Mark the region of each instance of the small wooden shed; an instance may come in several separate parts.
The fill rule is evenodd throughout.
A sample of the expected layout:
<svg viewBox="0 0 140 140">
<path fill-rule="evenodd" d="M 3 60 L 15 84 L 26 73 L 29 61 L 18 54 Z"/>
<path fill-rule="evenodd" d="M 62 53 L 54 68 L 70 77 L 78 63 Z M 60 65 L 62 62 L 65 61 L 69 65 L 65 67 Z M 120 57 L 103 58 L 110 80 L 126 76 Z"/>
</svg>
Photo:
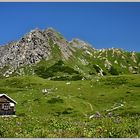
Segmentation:
<svg viewBox="0 0 140 140">
<path fill-rule="evenodd" d="M 16 101 L 15 101 L 7 95 L 5 94 L 0 94 L 0 115 L 15 115 L 16 109 Z"/>
</svg>

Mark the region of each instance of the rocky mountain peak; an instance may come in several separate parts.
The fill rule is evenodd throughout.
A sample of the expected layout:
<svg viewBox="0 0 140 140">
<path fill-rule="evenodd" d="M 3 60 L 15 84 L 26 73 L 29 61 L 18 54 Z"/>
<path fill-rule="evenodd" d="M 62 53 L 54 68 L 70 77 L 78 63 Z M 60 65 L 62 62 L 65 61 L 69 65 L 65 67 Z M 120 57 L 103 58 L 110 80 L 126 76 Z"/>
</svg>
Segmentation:
<svg viewBox="0 0 140 140">
<path fill-rule="evenodd" d="M 51 56 L 52 50 L 54 46 L 53 43 L 54 44 L 57 44 L 57 46 L 60 50 L 62 54 L 62 58 L 67 59 L 72 53 L 69 48 L 68 46 L 69 46 L 68 42 L 57 32 L 54 29 L 50 28 L 47 29 L 43 31 L 37 28 L 30 31 L 30 32 L 26 34 L 18 41 L 12 42 L 3 47 L 0 47 L 0 67 L 2 68 L 6 66 L 9 66 L 14 68 L 15 69 L 18 67 L 25 65 L 35 64 L 39 62 L 39 61 L 43 59 L 48 60 Z M 51 39 L 52 42 L 53 44 L 49 44 Z"/>
<path fill-rule="evenodd" d="M 73 40 L 69 42 L 73 47 L 81 49 L 85 49 L 85 50 L 90 48 L 91 50 L 91 48 L 93 49 L 95 48 L 91 47 L 93 46 L 88 43 L 84 41 L 77 38 L 75 39 L 73 39 Z"/>
</svg>

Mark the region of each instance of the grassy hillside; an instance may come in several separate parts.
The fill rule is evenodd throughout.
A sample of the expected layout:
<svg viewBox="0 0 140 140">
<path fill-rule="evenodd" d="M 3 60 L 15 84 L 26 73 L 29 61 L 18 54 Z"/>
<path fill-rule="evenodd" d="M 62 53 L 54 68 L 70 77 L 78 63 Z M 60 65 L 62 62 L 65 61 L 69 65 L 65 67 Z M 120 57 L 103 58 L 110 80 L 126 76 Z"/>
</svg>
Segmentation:
<svg viewBox="0 0 140 140">
<path fill-rule="evenodd" d="M 71 81 L 51 81 L 47 80 L 37 77 L 33 76 L 29 76 L 13 77 L 0 80 L 0 92 L 8 94 L 12 98 L 17 101 L 16 113 L 17 117 L 15 118 L 0 118 L 0 137 L 140 137 L 140 102 L 140 75 L 124 75 L 122 76 L 117 76 L 95 77 L 91 80 Z"/>
</svg>

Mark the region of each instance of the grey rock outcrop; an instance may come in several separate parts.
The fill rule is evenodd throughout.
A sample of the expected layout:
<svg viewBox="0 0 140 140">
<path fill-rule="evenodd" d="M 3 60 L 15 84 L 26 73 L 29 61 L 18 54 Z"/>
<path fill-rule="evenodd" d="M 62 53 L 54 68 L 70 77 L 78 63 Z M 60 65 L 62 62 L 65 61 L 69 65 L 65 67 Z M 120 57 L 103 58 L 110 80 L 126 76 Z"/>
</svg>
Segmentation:
<svg viewBox="0 0 140 140">
<path fill-rule="evenodd" d="M 50 46 L 49 41 L 51 38 L 55 44 L 57 44 L 64 58 L 64 59 L 68 59 L 69 56 L 73 54 L 72 53 L 69 48 L 68 46 L 68 42 L 63 38 L 60 38 L 57 32 L 52 29 L 49 28 L 49 29 L 42 31 L 38 29 L 33 30 L 27 34 L 22 38 L 18 41 L 12 42 L 6 45 L 7 46 L 0 47 L 0 68 L 2 68 L 5 66 L 10 66 L 14 68 L 15 69 L 20 66 L 25 65 L 29 65 L 38 63 L 39 61 L 43 59 L 48 60 L 51 56 L 52 46 Z"/>
</svg>

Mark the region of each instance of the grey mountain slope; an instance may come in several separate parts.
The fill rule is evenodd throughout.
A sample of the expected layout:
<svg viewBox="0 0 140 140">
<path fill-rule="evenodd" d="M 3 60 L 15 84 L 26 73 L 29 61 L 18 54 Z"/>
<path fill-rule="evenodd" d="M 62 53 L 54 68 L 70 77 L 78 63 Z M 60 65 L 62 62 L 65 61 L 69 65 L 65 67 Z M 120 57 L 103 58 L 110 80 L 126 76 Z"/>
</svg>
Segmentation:
<svg viewBox="0 0 140 140">
<path fill-rule="evenodd" d="M 67 67 L 65 68 L 69 68 L 77 71 L 81 74 L 85 76 L 96 75 L 102 75 L 110 74 L 114 75 L 119 74 L 123 74 L 140 73 L 140 53 L 130 52 L 115 48 L 107 49 L 101 49 L 99 50 L 94 48 L 88 43 L 79 39 L 74 39 L 69 42 L 59 33 L 51 28 L 47 29 L 42 31 L 38 29 L 33 30 L 28 33 L 18 41 L 12 42 L 4 46 L 0 47 L 0 69 L 1 67 L 0 76 L 5 77 L 13 76 L 13 74 L 21 75 L 20 68 L 23 72 L 27 68 L 31 67 L 31 74 L 35 74 L 36 68 L 43 67 L 46 71 L 42 71 L 45 73 L 49 67 L 52 66 L 60 60 L 62 60 Z M 64 69 L 61 65 L 61 70 Z M 65 69 L 64 71 L 66 74 L 67 72 Z M 22 73 L 26 75 L 26 73 L 22 72 Z M 63 75 L 63 72 L 60 74 Z"/>
</svg>

